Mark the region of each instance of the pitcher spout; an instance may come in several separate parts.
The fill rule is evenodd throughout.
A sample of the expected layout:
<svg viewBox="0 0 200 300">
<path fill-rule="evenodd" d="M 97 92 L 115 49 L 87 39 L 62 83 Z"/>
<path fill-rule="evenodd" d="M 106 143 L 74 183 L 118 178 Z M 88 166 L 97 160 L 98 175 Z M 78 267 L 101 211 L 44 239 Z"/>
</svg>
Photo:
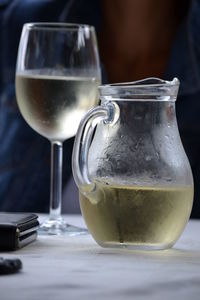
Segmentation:
<svg viewBox="0 0 200 300">
<path fill-rule="evenodd" d="M 177 96 L 179 88 L 180 82 L 178 78 L 175 78 L 171 81 L 165 80 L 158 78 L 151 77 L 140 80 L 129 82 L 109 84 L 100 86 L 99 89 L 101 100 L 106 101 L 125 100 L 129 100 L 134 101 L 132 100 L 143 101 L 176 101 Z"/>
</svg>

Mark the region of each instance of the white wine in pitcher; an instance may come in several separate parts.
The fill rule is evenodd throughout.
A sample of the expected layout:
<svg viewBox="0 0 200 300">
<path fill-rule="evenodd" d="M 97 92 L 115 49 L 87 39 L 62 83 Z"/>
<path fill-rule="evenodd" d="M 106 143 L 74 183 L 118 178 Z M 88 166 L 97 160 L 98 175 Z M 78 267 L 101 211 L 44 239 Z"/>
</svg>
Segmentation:
<svg viewBox="0 0 200 300">
<path fill-rule="evenodd" d="M 97 242 L 104 246 L 122 246 L 145 247 L 145 244 L 154 248 L 162 248 L 162 245 L 173 244 L 181 233 L 187 222 L 192 207 L 193 195 L 193 188 L 189 186 L 176 187 L 154 187 L 122 186 L 112 186 L 96 183 L 97 187 L 96 191 L 91 193 L 87 197 L 80 193 L 80 203 L 82 212 L 89 229 Z"/>
</svg>

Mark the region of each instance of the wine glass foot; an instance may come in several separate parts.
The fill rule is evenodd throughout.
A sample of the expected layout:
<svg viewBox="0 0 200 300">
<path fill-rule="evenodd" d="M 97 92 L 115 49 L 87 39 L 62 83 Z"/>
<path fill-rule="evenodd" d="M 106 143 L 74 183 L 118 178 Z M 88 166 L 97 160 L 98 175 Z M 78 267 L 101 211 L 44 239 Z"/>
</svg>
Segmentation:
<svg viewBox="0 0 200 300">
<path fill-rule="evenodd" d="M 42 223 L 39 228 L 38 231 L 39 235 L 63 235 L 74 236 L 90 234 L 86 228 L 82 228 L 72 225 L 68 224 L 61 218 L 57 219 L 49 219 Z"/>
</svg>

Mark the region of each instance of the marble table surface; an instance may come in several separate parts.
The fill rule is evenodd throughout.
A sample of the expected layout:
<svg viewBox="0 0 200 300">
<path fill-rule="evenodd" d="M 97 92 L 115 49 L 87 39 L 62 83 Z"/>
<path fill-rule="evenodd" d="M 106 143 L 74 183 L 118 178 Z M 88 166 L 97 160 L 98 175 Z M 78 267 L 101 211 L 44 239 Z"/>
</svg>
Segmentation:
<svg viewBox="0 0 200 300">
<path fill-rule="evenodd" d="M 117 299 L 146 299 L 151 300 L 164 299 L 191 299 L 193 300 L 200 299 L 200 221 L 192 220 L 188 224 L 179 240 L 172 249 L 161 251 L 142 251 L 105 249 L 98 246 L 90 235 L 72 237 L 68 236 L 38 236 L 37 241 L 21 249 L 14 252 L 1 253 L 1 256 L 7 258 L 16 257 L 21 259 L 23 263 L 23 268 L 21 272 L 13 275 L 0 275 L 0 300 L 23 300 L 80 299 L 82 300 L 87 299 Z M 67 216 L 69 223 L 84 226 L 84 222 L 80 216 Z"/>
</svg>

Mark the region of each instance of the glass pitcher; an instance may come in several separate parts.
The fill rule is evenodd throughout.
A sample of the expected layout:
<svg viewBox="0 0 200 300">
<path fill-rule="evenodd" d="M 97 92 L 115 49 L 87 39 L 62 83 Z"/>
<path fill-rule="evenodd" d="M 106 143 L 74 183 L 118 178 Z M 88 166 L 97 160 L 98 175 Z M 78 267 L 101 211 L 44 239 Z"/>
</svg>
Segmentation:
<svg viewBox="0 0 200 300">
<path fill-rule="evenodd" d="M 165 249 L 170 247 L 176 242 L 183 230 L 190 216 L 193 200 L 193 179 L 190 166 L 182 145 L 177 125 L 175 110 L 175 103 L 179 86 L 179 80 L 175 77 L 171 82 L 155 78 L 149 78 L 141 81 L 126 83 L 99 86 L 101 105 L 89 111 L 81 121 L 74 145 L 72 164 L 74 178 L 79 189 L 81 210 L 89 230 L 98 244 L 104 247 L 126 247 L 144 249 Z"/>
</svg>

